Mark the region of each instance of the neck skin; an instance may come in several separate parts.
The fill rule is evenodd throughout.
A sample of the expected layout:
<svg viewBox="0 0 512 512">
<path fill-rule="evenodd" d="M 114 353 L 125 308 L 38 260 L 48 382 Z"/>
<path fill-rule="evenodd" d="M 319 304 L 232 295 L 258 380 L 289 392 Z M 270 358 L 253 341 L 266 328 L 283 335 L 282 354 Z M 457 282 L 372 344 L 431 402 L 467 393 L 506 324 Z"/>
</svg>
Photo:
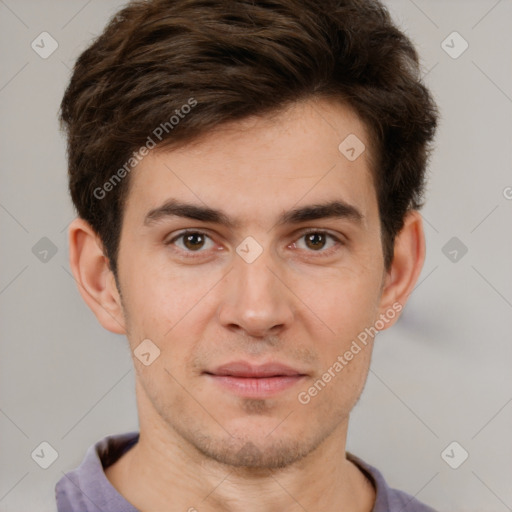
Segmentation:
<svg viewBox="0 0 512 512">
<path fill-rule="evenodd" d="M 106 477 L 117 491 L 136 508 L 145 512 L 160 510 L 199 512 L 300 512 L 311 510 L 326 512 L 344 510 L 355 512 L 371 512 L 375 499 L 375 490 L 372 484 L 356 466 L 345 458 L 345 449 L 348 420 L 344 423 L 312 453 L 289 467 L 278 469 L 250 469 L 236 468 L 221 464 L 204 456 L 162 421 L 137 383 L 137 391 L 140 426 L 140 437 L 138 442 L 116 462 L 105 470 Z"/>
</svg>

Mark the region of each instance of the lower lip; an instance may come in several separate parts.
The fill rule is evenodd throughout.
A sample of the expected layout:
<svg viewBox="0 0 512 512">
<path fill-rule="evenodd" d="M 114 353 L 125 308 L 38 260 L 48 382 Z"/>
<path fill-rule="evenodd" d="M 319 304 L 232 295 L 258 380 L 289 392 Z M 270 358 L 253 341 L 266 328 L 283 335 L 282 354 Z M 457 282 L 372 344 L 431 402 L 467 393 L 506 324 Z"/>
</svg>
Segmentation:
<svg viewBox="0 0 512 512">
<path fill-rule="evenodd" d="M 207 375 L 222 387 L 240 396 L 251 398 L 262 398 L 271 396 L 288 389 L 294 386 L 301 381 L 305 377 L 301 375 L 254 378 L 250 377 L 246 378 L 230 376 Z"/>
</svg>

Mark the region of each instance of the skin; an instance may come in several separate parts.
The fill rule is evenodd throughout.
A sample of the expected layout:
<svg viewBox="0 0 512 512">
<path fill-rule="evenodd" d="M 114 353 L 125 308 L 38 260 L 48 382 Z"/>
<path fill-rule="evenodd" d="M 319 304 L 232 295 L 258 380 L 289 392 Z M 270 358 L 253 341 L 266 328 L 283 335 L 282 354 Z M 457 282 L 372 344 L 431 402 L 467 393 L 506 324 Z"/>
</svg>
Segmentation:
<svg viewBox="0 0 512 512">
<path fill-rule="evenodd" d="M 69 230 L 71 267 L 83 298 L 106 329 L 128 337 L 135 369 L 140 441 L 104 473 L 122 495 L 139 510 L 258 511 L 371 511 L 375 498 L 373 486 L 344 454 L 349 416 L 363 389 L 370 363 L 372 340 L 307 404 L 299 403 L 298 394 L 309 389 L 350 347 L 353 340 L 399 303 L 404 306 L 420 273 L 424 258 L 424 236 L 420 214 L 412 210 L 396 240 L 392 267 L 385 272 L 376 194 L 370 171 L 371 144 L 364 125 L 349 107 L 324 100 L 309 100 L 276 114 L 226 125 L 179 149 L 151 152 L 133 171 L 123 223 L 118 261 L 119 291 L 97 235 L 83 219 L 75 219 Z M 266 398 L 243 398 L 217 384 L 204 372 L 238 359 L 254 363 L 281 362 L 306 375 L 290 388 Z M 145 226 L 145 215 L 171 198 L 220 210 L 240 224 L 235 227 L 178 217 L 166 217 Z M 276 224 L 280 214 L 291 209 L 323 203 L 339 199 L 359 209 L 363 219 L 323 218 L 295 224 Z M 349 134 L 354 134 L 366 144 L 366 151 L 352 163 L 337 148 Z M 147 367 L 132 354 L 143 339 L 150 339 L 160 350 L 160 355 Z M 250 235 L 264 250 L 254 262 L 248 264 L 235 250 Z M 206 234 L 187 245 L 178 236 L 185 228 Z M 333 235 L 342 242 L 320 235 L 312 245 L 304 235 L 305 228 Z M 398 314 L 383 327 L 389 328 L 398 318 Z"/>
</svg>

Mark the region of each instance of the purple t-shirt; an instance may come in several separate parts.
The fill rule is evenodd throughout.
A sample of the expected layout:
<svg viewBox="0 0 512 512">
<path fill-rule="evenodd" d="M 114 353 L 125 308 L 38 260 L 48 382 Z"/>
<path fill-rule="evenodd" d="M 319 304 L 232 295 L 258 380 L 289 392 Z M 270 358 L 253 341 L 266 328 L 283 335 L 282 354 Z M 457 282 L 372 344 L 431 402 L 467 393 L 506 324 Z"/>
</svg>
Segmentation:
<svg viewBox="0 0 512 512">
<path fill-rule="evenodd" d="M 110 483 L 103 470 L 113 463 L 138 442 L 140 432 L 130 432 L 124 434 L 106 437 L 89 448 L 84 459 L 78 468 L 65 474 L 57 483 L 55 489 L 58 512 L 140 512 L 127 501 Z M 378 470 L 348 452 L 347 457 L 359 467 L 370 479 L 374 484 L 376 491 L 376 499 L 372 512 L 436 512 L 435 510 L 421 503 L 411 496 L 401 491 L 389 488 Z"/>
</svg>

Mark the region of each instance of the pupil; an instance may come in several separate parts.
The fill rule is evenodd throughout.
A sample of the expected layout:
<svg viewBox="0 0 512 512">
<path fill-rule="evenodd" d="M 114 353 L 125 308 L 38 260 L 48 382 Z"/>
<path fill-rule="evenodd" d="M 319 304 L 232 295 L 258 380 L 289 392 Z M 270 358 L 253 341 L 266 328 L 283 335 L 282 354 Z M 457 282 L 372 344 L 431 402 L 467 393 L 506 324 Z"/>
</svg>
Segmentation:
<svg viewBox="0 0 512 512">
<path fill-rule="evenodd" d="M 190 234 L 185 237 L 185 246 L 190 249 L 195 249 L 200 248 L 204 243 L 203 235 L 195 233 L 197 234 Z"/>
<path fill-rule="evenodd" d="M 307 241 L 309 246 L 314 249 L 322 248 L 324 244 L 324 235 L 318 233 L 314 233 L 307 236 Z"/>
</svg>

